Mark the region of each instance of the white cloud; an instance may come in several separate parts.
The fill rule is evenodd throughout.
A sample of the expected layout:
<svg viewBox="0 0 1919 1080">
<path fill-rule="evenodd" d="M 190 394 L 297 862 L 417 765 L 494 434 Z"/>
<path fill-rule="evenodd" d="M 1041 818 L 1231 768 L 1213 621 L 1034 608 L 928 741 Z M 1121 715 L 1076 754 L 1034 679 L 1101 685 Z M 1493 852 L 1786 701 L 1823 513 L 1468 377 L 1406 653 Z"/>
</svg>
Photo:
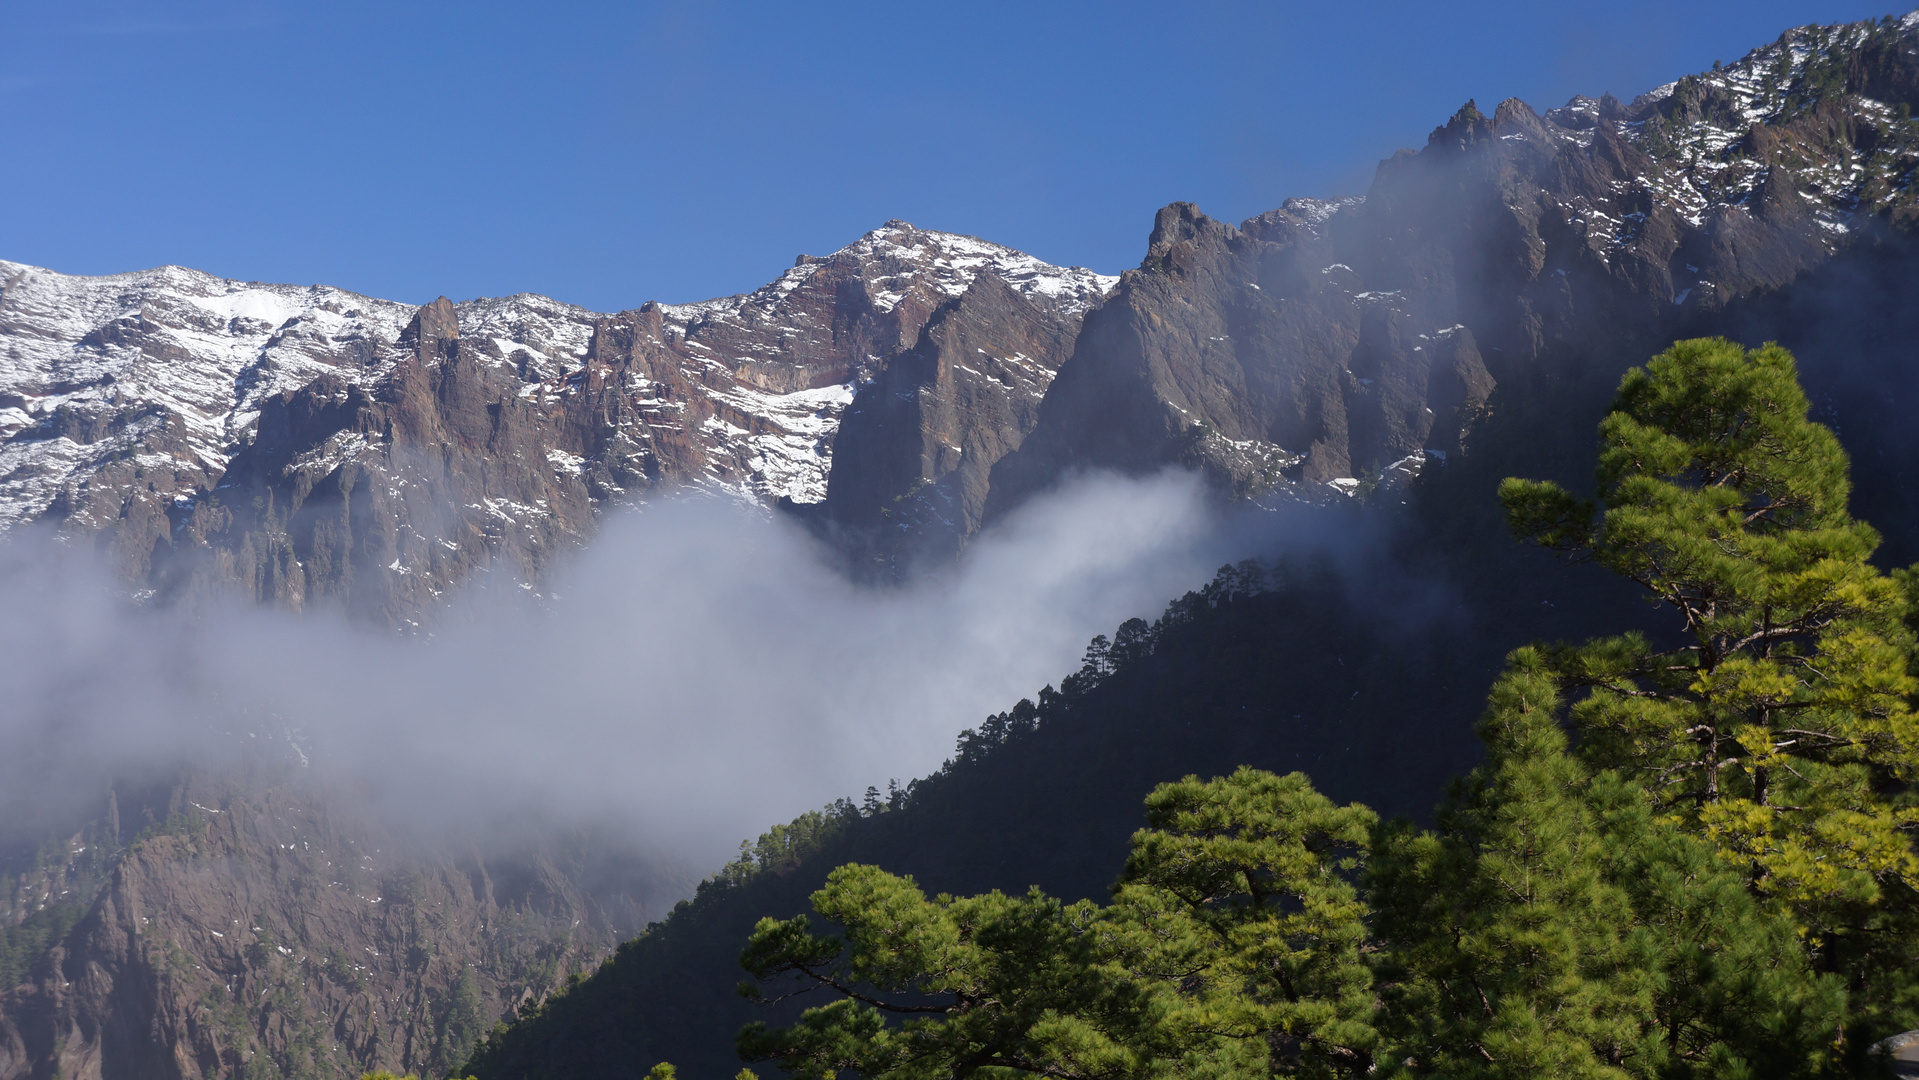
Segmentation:
<svg viewBox="0 0 1919 1080">
<path fill-rule="evenodd" d="M 27 539 L 0 552 L 0 680 L 7 688 L 0 773 L 16 807 L 101 798 L 109 777 L 150 762 L 209 759 L 296 731 L 316 774 L 351 781 L 380 811 L 431 828 L 509 818 L 618 826 L 649 846 L 710 870 L 743 838 L 832 798 L 937 769 L 959 732 L 1074 669 L 1087 639 L 1133 616 L 1149 617 L 1253 541 L 1221 527 L 1194 478 L 1168 474 L 1145 480 L 1087 479 L 1035 504 L 983 536 L 947 576 L 908 588 L 853 586 L 828 569 L 813 541 L 789 523 L 713 501 L 672 501 L 611 520 L 540 606 L 491 591 L 468 594 L 430 638 L 398 638 L 327 616 L 225 606 L 197 615 L 127 609 L 106 582 Z"/>
</svg>

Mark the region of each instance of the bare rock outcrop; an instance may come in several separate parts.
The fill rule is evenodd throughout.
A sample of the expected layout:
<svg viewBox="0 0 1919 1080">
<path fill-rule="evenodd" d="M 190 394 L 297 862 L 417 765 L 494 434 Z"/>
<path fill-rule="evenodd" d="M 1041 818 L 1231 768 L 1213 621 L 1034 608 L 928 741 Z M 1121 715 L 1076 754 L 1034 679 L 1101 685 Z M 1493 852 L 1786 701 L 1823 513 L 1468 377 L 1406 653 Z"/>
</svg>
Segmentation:
<svg viewBox="0 0 1919 1080">
<path fill-rule="evenodd" d="M 492 570 L 503 583 L 539 585 L 558 554 L 587 540 L 604 509 L 690 488 L 799 507 L 825 500 L 839 418 L 858 390 L 918 341 L 928 319 L 984 276 L 1000 283 L 1043 334 L 1074 325 L 1114 279 L 1048 264 L 1003 246 L 892 221 L 829 257 L 803 256 L 774 282 L 749 294 L 681 305 L 653 303 L 609 316 L 529 296 L 410 308 L 332 290 L 231 282 L 175 267 L 112 278 L 76 278 L 0 263 L 0 530 L 42 520 L 103 550 L 132 587 L 160 601 L 191 600 L 226 589 L 291 608 L 338 603 L 362 618 L 400 627 L 424 624 L 449 588 Z"/>
<path fill-rule="evenodd" d="M 856 563 L 881 576 L 902 576 L 919 566 L 939 566 L 951 560 L 982 523 L 993 465 L 1020 445 L 1037 420 L 1040 403 L 1080 329 L 1078 317 L 1034 304 L 994 274 L 982 272 L 962 295 L 943 304 L 923 327 L 914 346 L 901 354 L 861 390 L 843 418 L 834 449 L 836 462 L 818 519 Z"/>
<path fill-rule="evenodd" d="M 1453 451 L 1496 383 L 1618 370 L 1655 352 L 1682 326 L 1698 329 L 1733 302 L 1784 287 L 1846 247 L 1907 228 L 1919 206 L 1910 178 L 1918 164 L 1919 20 L 1796 28 L 1734 64 L 1661 87 L 1629 104 L 1580 97 L 1541 116 L 1514 98 L 1487 115 L 1470 102 L 1430 135 L 1425 148 L 1383 161 L 1365 198 L 1330 203 L 1301 199 L 1232 228 L 1180 203 L 1159 212 L 1142 266 L 1123 275 L 1114 296 L 1091 316 L 1047 397 L 1031 437 L 994 469 L 988 519 L 1078 469 L 1109 468 L 1133 473 L 1175 463 L 1203 468 L 1226 490 L 1244 495 L 1272 489 L 1312 499 Z"/>
<path fill-rule="evenodd" d="M 120 808 L 74 836 L 60 858 L 19 879 L 13 906 L 75 913 L 69 929 L 0 994 L 0 1080 L 56 1076 L 77 1079 L 356 1075 L 375 1068 L 446 1075 L 494 1023 L 531 1008 L 666 910 L 683 884 L 643 874 L 590 891 L 580 883 L 593 878 L 579 848 L 565 844 L 505 855 L 470 846 L 428 853 L 352 810 L 353 800 L 308 788 L 296 778 L 249 784 L 228 776 L 188 776 L 161 793 L 144 828 L 118 839 Z M 88 875 L 65 864 L 103 869 L 87 890 Z"/>
</svg>

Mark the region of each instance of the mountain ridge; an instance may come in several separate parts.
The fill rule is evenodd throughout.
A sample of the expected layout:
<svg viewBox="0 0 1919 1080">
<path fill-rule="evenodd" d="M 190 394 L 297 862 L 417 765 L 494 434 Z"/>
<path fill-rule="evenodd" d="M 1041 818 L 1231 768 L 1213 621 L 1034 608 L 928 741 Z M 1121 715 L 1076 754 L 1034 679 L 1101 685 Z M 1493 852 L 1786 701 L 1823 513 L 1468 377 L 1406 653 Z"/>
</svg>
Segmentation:
<svg viewBox="0 0 1919 1080">
<path fill-rule="evenodd" d="M 375 625 L 429 626 L 443 594 L 491 567 L 534 587 L 565 552 L 588 541 L 600 509 L 681 489 L 786 506 L 881 581 L 964 551 L 969 535 L 1081 469 L 1147 472 L 1174 464 L 1200 469 L 1230 497 L 1325 503 L 1332 513 L 1365 505 L 1403 516 L 1414 542 L 1393 555 L 1483 604 L 1474 628 L 1576 635 L 1583 625 L 1552 604 L 1592 599 L 1539 567 L 1489 553 L 1497 530 L 1485 524 L 1489 486 L 1506 469 L 1573 478 L 1591 466 L 1584 438 L 1619 372 L 1679 334 L 1804 329 L 1778 322 L 1828 294 L 1797 291 L 1829 269 L 1879 286 L 1884 303 L 1909 299 L 1919 128 L 1919 15 L 1851 27 L 1794 29 L 1723 71 L 1678 80 L 1632 102 L 1580 97 L 1544 114 L 1516 101 L 1461 108 L 1417 150 L 1383 161 L 1365 198 L 1292 201 L 1234 227 L 1181 202 L 1159 211 L 1141 266 L 1110 280 L 1086 271 L 1049 277 L 1030 256 L 893 222 L 827 258 L 807 258 L 751 295 L 602 315 L 527 295 L 411 308 L 294 286 L 227 289 L 205 305 L 102 289 L 87 317 L 54 334 L 38 319 L 33 269 L 4 264 L 0 289 L 0 494 L 112 557 L 127 586 L 154 603 L 187 603 L 222 589 L 289 608 L 338 602 Z M 459 975 L 451 963 L 393 970 L 385 994 L 412 994 L 416 1007 L 373 1048 L 347 981 L 327 981 L 323 917 L 309 941 L 281 927 L 270 953 L 222 944 L 189 920 L 139 924 L 135 896 L 185 867 L 247 883 L 265 903 L 303 912 L 292 856 L 269 853 L 265 833 L 170 833 L 127 861 L 120 845 L 75 841 L 17 877 L 10 915 L 24 924 L 66 890 L 93 892 L 23 985 L 0 991 L 0 1077 L 110 1074 L 160 1014 L 171 1057 L 142 1058 L 160 1076 L 234 1075 L 232 1052 L 290 1076 L 304 1067 L 308 1019 L 353 1035 L 354 1067 L 443 1065 Z M 1354 622 L 1367 612 L 1329 590 L 1242 602 L 1181 655 L 1148 663 L 1157 689 L 1134 700 L 1124 679 L 1104 691 L 1113 710 L 1128 711 L 1145 736 L 1116 742 L 1088 714 L 1046 736 L 1072 746 L 1075 781 L 1099 796 L 1098 822 L 1041 822 L 1047 848 L 992 851 L 1016 836 L 953 829 L 891 836 L 874 850 L 966 877 L 993 858 L 993 880 L 1051 871 L 1046 852 L 1086 854 L 1124 835 L 1141 790 L 1175 761 L 1208 767 L 1262 753 L 1281 766 L 1309 750 L 1364 799 L 1386 760 L 1410 785 L 1434 783 L 1477 691 L 1458 685 L 1413 711 L 1367 711 L 1400 640 Z M 170 942 L 199 967 L 261 990 L 229 1044 L 203 1040 L 189 997 L 167 981 Z M 465 929 L 440 941 L 446 957 L 477 955 L 489 891 L 456 857 L 413 860 Z M 552 988 L 521 971 L 482 971 L 463 1001 L 515 1016 Z M 1860 425 L 1848 447 L 1885 476 L 1912 476 L 1914 451 L 1895 432 Z M 637 974 L 629 962 L 606 982 L 729 968 L 734 939 L 674 938 L 692 966 Z M 565 870 L 549 891 L 567 902 L 545 913 L 563 922 L 599 903 Z M 1897 389 L 1842 400 L 1885 428 Z M 680 1055 L 671 1016 L 648 1017 L 647 1046 Z M 259 792 L 212 802 L 266 830 Z M 160 829 L 193 824 L 171 792 L 151 802 Z M 1910 378 L 1895 339 L 1860 367 Z M 1043 780 L 1049 761 L 1007 752 L 1001 766 Z M 611 947 L 611 929 L 570 956 L 589 969 Z M 408 944 L 411 926 L 368 932 L 362 947 Z M 286 880 L 220 861 L 288 859 Z M 103 851 L 121 877 L 91 878 L 85 856 Z M 279 287 L 313 298 L 299 312 L 273 307 Z M 1497 661 L 1492 632 L 1474 636 L 1475 663 Z M 1248 657 L 1258 671 L 1206 666 L 1206 656 Z M 782 898 L 822 867 L 803 864 Z M 1910 518 L 1874 520 L 1905 536 Z"/>
<path fill-rule="evenodd" d="M 418 625 L 440 593 L 478 568 L 503 562 L 537 584 L 553 552 L 586 541 L 598 509 L 684 486 L 769 504 L 822 502 L 839 418 L 856 393 L 936 310 L 988 273 L 1050 322 L 1071 327 L 1112 281 L 1080 268 L 1057 268 L 1004 246 L 891 221 L 828 257 L 803 256 L 773 283 L 740 296 L 603 315 L 531 294 L 409 309 L 324 287 L 260 286 L 174 268 L 82 279 L 9 263 L 0 267 L 0 326 L 10 346 L 0 367 L 0 530 L 44 517 L 71 534 L 101 538 L 130 585 L 162 600 L 236 587 L 257 599 L 302 607 L 313 593 L 345 597 L 350 611 L 394 625 Z M 397 495 L 410 484 L 461 510 L 442 521 Z M 428 310 L 446 325 L 425 337 L 454 345 L 428 348 L 409 328 Z M 475 482 L 479 460 L 533 462 Z M 378 549 L 348 567 L 338 545 Z M 332 500 L 331 522 L 308 524 L 318 503 Z M 343 509 L 357 496 L 369 506 L 358 518 Z"/>
<path fill-rule="evenodd" d="M 1878 242 L 1909 227 L 1919 209 L 1911 184 L 1919 149 L 1911 108 L 1919 99 L 1919 19 L 1794 29 L 1721 70 L 1677 80 L 1632 102 L 1581 97 L 1543 114 L 1512 98 L 1487 115 L 1470 101 L 1430 134 L 1425 147 L 1382 160 L 1366 197 L 1339 203 L 1295 202 L 1232 227 L 1182 203 L 1161 210 L 1142 266 L 1126 272 L 1064 363 L 1028 443 L 999 464 L 987 520 L 1065 475 L 1091 467 L 1136 472 L 1175 463 L 1203 470 L 1229 490 L 1248 495 L 1292 479 L 1352 484 L 1456 451 L 1461 434 L 1501 381 L 1553 377 L 1566 356 L 1649 355 L 1683 322 L 1709 317 L 1739 298 L 1780 288 L 1850 244 Z M 1451 415 L 1420 415 L 1437 402 Z"/>
</svg>

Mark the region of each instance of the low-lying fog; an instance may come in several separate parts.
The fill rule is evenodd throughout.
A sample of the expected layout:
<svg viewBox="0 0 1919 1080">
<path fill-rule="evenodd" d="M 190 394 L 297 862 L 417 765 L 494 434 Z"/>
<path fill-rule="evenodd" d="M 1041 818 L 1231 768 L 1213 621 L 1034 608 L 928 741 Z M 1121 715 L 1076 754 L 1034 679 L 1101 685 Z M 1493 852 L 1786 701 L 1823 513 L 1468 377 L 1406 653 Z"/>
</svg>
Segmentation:
<svg viewBox="0 0 1919 1080">
<path fill-rule="evenodd" d="M 318 774 L 339 773 L 376 795 L 386 815 L 432 827 L 522 816 L 629 829 L 649 847 L 711 870 L 744 838 L 828 800 L 929 773 L 951 752 L 956 733 L 1075 669 L 1087 639 L 1132 616 L 1155 617 L 1166 602 L 1285 530 L 1275 514 L 1259 527 L 1221 522 L 1192 476 L 1170 473 L 1146 480 L 1087 479 L 1037 503 L 980 538 L 945 579 L 896 590 L 853 586 L 830 569 L 812 539 L 787 522 L 715 500 L 674 500 L 615 517 L 554 584 L 544 604 L 497 589 L 467 594 L 429 638 L 402 638 L 330 615 L 233 606 L 195 617 L 128 608 L 108 582 L 31 533 L 0 546 L 0 716 L 0 777 L 13 807 L 96 804 L 109 776 L 252 739 L 285 739 L 290 731 Z"/>
</svg>

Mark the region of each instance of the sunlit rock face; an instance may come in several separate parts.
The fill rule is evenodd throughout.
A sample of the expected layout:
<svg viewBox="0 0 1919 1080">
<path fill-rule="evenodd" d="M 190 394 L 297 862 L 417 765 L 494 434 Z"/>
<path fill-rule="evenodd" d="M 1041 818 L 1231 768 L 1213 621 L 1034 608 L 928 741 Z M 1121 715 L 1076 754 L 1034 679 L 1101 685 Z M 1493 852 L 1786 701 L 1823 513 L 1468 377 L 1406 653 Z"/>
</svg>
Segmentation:
<svg viewBox="0 0 1919 1080">
<path fill-rule="evenodd" d="M 42 519 L 106 552 L 132 587 L 163 601 L 229 589 L 292 608 L 328 601 L 387 625 L 417 625 L 456 581 L 538 587 L 555 555 L 587 540 L 605 508 L 691 487 L 798 509 L 856 561 L 885 575 L 952 556 L 983 523 L 1077 470 L 1199 466 L 1232 495 L 1321 500 L 1403 478 L 1456 451 L 1497 384 L 1580 364 L 1612 370 L 1741 299 L 1783 287 L 1840 251 L 1906 230 L 1919 210 L 1910 182 L 1919 157 L 1919 21 L 1798 28 L 1729 66 L 1663 86 L 1629 103 L 1580 97 L 1542 115 L 1513 99 L 1486 115 L 1469 103 L 1415 151 L 1385 160 L 1364 199 L 1295 201 L 1233 227 L 1180 203 L 1158 213 L 1141 266 L 1117 279 L 1047 264 L 1003 246 L 892 221 L 828 257 L 804 256 L 769 285 L 740 296 L 603 315 L 530 294 L 416 308 L 331 289 L 234 282 L 176 267 L 90 279 L 0 262 L 0 531 Z"/>
<path fill-rule="evenodd" d="M 1091 317 L 1049 391 L 1032 435 L 994 470 L 988 518 L 1074 470 L 1105 467 L 1135 472 L 1176 462 L 1205 469 L 1232 492 L 1314 498 L 1383 480 L 1454 452 L 1496 382 L 1641 363 L 1681 329 L 1709 328 L 1728 304 L 1782 287 L 1845 249 L 1907 231 L 1919 209 L 1910 181 L 1918 164 L 1919 16 L 1900 21 L 1795 29 L 1730 66 L 1663 86 L 1629 104 L 1581 97 L 1542 115 L 1515 99 L 1486 115 L 1469 102 L 1419 150 L 1385 160 L 1363 200 L 1295 200 L 1233 228 L 1180 203 L 1158 213 L 1145 259 Z"/>
<path fill-rule="evenodd" d="M 805 257 L 773 283 L 751 294 L 685 305 L 652 304 L 610 316 L 530 295 L 413 308 L 334 290 L 235 282 L 176 267 L 101 278 L 76 277 L 0 263 L 0 530 L 42 520 L 101 547 L 132 586 L 162 601 L 229 589 L 295 608 L 324 600 L 392 626 L 418 625 L 449 586 L 483 570 L 502 570 L 501 584 L 537 586 L 555 555 L 586 540 L 603 508 L 689 487 L 763 502 L 808 505 L 824 500 L 840 418 L 857 391 L 918 340 L 926 321 L 984 279 L 1019 301 L 1021 317 L 1066 338 L 1114 281 L 1084 270 L 1057 268 L 996 244 L 892 222 L 829 257 Z"/>
</svg>

